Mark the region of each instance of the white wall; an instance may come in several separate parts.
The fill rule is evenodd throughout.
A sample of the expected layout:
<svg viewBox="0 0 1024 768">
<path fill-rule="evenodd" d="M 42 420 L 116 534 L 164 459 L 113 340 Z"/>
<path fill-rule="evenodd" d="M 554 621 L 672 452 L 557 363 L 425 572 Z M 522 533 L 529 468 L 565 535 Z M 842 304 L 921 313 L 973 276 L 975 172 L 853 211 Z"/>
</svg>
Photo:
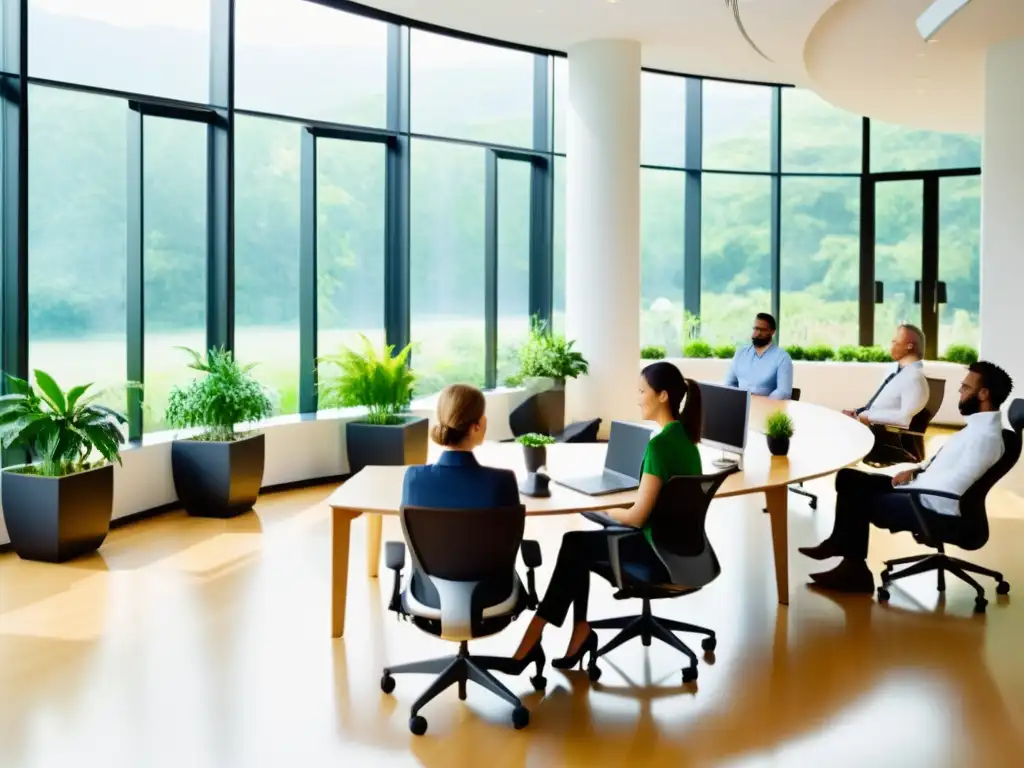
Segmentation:
<svg viewBox="0 0 1024 768">
<path fill-rule="evenodd" d="M 266 453 L 263 483 L 265 487 L 345 474 L 348 470 L 344 424 L 360 416 L 362 409 L 347 409 L 302 416 L 282 416 L 264 422 L 262 429 L 265 435 Z M 112 518 L 116 519 L 176 502 L 171 465 L 171 445 L 176 433 L 164 432 L 146 435 L 143 446 L 128 447 L 122 451 L 122 465 L 114 467 L 114 497 Z M 487 393 L 488 438 L 499 440 L 512 437 L 508 425 L 509 412 L 528 395 L 522 389 L 500 389 Z M 413 413 L 433 420 L 435 397 L 414 402 Z M 0 545 L 10 541 L 0 507 Z"/>
</svg>

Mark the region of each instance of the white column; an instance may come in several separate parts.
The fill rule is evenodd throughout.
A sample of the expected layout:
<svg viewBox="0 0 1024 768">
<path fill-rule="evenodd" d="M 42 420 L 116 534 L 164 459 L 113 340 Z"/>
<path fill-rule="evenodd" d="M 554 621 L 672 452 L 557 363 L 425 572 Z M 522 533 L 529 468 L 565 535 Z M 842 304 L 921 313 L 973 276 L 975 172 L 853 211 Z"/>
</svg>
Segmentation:
<svg viewBox="0 0 1024 768">
<path fill-rule="evenodd" d="M 569 383 L 567 398 L 567 420 L 601 417 L 606 431 L 611 419 L 637 419 L 636 390 L 640 344 L 640 190 L 639 186 L 641 45 L 637 42 L 624 40 L 594 40 L 569 48 L 569 100 L 567 140 L 566 234 L 566 332 L 590 362 L 590 375 Z"/>
<path fill-rule="evenodd" d="M 1021 329 L 1024 325 L 1024 180 L 1024 90 L 1021 86 L 1021 75 L 1024 71 L 1024 40 L 1013 40 L 994 45 L 987 53 L 982 168 L 981 283 L 980 291 L 981 356 L 1004 367 L 1016 382 L 1013 397 L 1024 397 L 1024 346 L 1021 342 Z M 1019 466 L 1003 484 L 1024 494 L 1024 467 Z"/>
</svg>

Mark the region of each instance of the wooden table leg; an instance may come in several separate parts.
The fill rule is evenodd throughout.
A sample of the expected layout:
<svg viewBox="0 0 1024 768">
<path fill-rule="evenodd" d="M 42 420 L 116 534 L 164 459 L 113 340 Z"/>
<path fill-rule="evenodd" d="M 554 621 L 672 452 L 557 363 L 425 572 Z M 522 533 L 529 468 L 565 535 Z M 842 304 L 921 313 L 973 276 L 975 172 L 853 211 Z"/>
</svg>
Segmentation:
<svg viewBox="0 0 1024 768">
<path fill-rule="evenodd" d="M 337 509 L 332 509 L 332 569 L 331 592 L 331 637 L 338 638 L 343 636 L 345 627 L 351 522 L 360 513 Z"/>
<path fill-rule="evenodd" d="M 366 544 L 367 574 L 369 578 L 377 578 L 379 571 L 379 565 L 381 554 L 383 514 L 366 514 L 367 529 Z"/>
<path fill-rule="evenodd" d="M 788 488 L 784 486 L 778 486 L 766 491 L 767 507 L 771 522 L 778 600 L 781 605 L 789 605 L 788 538 Z"/>
</svg>

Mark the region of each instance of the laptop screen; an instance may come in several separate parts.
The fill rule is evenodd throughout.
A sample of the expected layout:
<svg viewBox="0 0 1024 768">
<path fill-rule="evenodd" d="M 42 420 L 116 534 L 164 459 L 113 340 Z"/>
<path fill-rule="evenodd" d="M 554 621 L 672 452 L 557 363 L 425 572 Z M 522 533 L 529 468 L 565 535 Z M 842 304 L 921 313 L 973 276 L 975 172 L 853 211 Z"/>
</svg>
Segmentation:
<svg viewBox="0 0 1024 768">
<path fill-rule="evenodd" d="M 652 435 L 650 428 L 625 422 L 613 421 L 611 427 L 605 465 L 605 469 L 639 480 L 645 452 Z"/>
</svg>

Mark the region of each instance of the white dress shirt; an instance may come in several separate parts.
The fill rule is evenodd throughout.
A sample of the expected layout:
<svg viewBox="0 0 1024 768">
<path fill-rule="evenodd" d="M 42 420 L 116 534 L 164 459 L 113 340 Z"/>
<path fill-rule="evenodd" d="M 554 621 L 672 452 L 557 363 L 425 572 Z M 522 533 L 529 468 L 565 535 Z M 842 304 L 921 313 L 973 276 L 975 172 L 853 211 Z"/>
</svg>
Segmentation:
<svg viewBox="0 0 1024 768">
<path fill-rule="evenodd" d="M 896 426 L 904 428 L 909 427 L 911 419 L 926 407 L 929 396 L 929 387 L 923 371 L 923 362 L 915 361 L 900 368 L 898 363 L 888 372 L 897 374 L 888 381 L 864 412 L 872 423 Z"/>
<path fill-rule="evenodd" d="M 923 468 L 916 478 L 905 486 L 933 490 L 939 490 L 962 495 L 993 466 L 1001 459 L 1005 449 L 1002 432 L 1002 420 L 1000 411 L 978 413 L 965 417 L 966 426 L 950 438 Z M 956 500 L 922 495 L 920 499 L 923 505 L 940 514 L 959 516 L 959 505 Z"/>
</svg>

